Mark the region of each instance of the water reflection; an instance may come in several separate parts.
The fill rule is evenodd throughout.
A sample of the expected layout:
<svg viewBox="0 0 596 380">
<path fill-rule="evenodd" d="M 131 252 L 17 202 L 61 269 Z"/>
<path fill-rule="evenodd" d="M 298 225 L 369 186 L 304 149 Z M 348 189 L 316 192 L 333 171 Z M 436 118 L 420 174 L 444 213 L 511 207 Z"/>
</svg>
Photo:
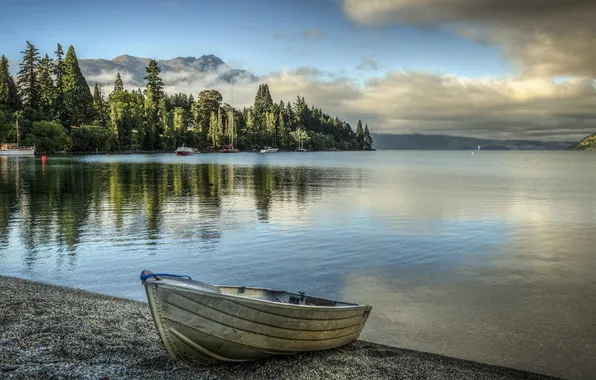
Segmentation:
<svg viewBox="0 0 596 380">
<path fill-rule="evenodd" d="M 185 239 L 192 238 L 205 240 L 211 248 L 221 237 L 222 231 L 236 227 L 252 217 L 241 210 L 251 209 L 260 222 L 269 223 L 271 208 L 278 206 L 283 209 L 285 203 L 307 204 L 322 196 L 322 181 L 328 187 L 341 189 L 341 181 L 349 181 L 348 176 L 337 175 L 341 170 L 330 168 L 255 166 L 235 167 L 231 164 L 212 163 L 196 165 L 147 162 L 142 164 L 114 162 L 90 164 L 76 159 L 52 159 L 44 165 L 35 160 L 4 160 L 2 164 L 0 190 L 0 248 L 5 252 L 10 242 L 10 232 L 15 230 L 25 251 L 23 257 L 25 265 L 29 268 L 35 264 L 38 254 L 48 254 L 47 248 L 51 246 L 59 261 L 63 261 L 63 254 L 76 255 L 83 235 L 87 242 L 112 244 L 141 242 L 147 246 L 157 246 L 163 239 Z M 254 206 L 247 204 L 251 198 Z"/>
</svg>

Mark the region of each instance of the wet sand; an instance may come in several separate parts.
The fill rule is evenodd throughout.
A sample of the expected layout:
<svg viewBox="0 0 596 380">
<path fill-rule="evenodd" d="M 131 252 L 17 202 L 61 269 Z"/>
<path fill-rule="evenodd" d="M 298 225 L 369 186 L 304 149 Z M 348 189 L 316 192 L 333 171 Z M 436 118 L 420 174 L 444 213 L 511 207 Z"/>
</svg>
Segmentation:
<svg viewBox="0 0 596 380">
<path fill-rule="evenodd" d="M 67 288 L 0 276 L 0 378 L 5 379 L 248 379 L 508 379 L 555 379 L 550 377 L 442 356 L 359 341 L 338 349 L 238 364 L 225 364 L 199 369 L 189 369 L 171 358 L 164 349 L 154 325 L 147 303 L 113 297 Z"/>
</svg>

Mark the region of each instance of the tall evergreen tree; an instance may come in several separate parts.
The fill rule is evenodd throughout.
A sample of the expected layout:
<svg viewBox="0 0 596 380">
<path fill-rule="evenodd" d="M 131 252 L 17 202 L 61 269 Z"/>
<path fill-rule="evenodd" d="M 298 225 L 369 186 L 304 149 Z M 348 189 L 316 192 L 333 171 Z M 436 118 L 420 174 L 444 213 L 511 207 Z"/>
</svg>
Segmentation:
<svg viewBox="0 0 596 380">
<path fill-rule="evenodd" d="M 40 100 L 40 110 L 43 116 L 51 119 L 53 115 L 56 98 L 56 89 L 54 85 L 53 75 L 55 71 L 54 65 L 52 60 L 46 53 L 45 57 L 40 60 L 39 67 Z"/>
<path fill-rule="evenodd" d="M 143 79 L 147 80 L 147 86 L 145 94 L 147 97 L 149 93 L 150 94 L 155 105 L 158 106 L 159 102 L 164 95 L 164 91 L 163 90 L 164 84 L 162 80 L 159 76 L 161 69 L 158 65 L 156 60 L 152 59 L 149 64 L 146 68 L 147 75 Z"/>
<path fill-rule="evenodd" d="M 368 128 L 368 126 L 366 123 L 363 135 L 364 149 L 366 150 L 370 150 L 372 149 L 373 141 Z"/>
<path fill-rule="evenodd" d="M 66 108 L 64 102 L 63 74 L 64 66 L 64 62 L 63 60 L 64 54 L 62 46 L 58 43 L 55 53 L 56 59 L 54 64 L 55 86 L 55 103 L 53 109 L 53 115 L 55 120 L 59 120 L 64 125 L 67 121 L 67 115 Z"/>
<path fill-rule="evenodd" d="M 163 87 L 164 86 L 163 82 L 159 76 L 161 70 L 155 60 L 151 60 L 146 68 L 147 75 L 144 78 L 147 82 L 146 88 L 144 93 L 145 97 L 145 107 L 147 128 L 153 130 L 153 145 L 152 149 L 162 149 L 162 137 L 164 133 L 164 116 L 159 114 L 160 110 L 160 101 L 164 98 Z M 160 118 L 162 122 L 160 124 Z"/>
<path fill-rule="evenodd" d="M 71 126 L 78 126 L 84 123 L 89 122 L 93 119 L 93 98 L 89 86 L 81 72 L 74 47 L 71 45 L 68 50 L 64 61 L 62 77 L 64 100 L 64 104 L 67 110 L 66 125 L 69 131 Z"/>
<path fill-rule="evenodd" d="M 99 86 L 97 82 L 94 86 L 93 95 L 93 106 L 95 113 L 96 119 L 100 122 L 103 127 L 107 126 L 108 118 L 108 109 L 103 92 L 100 86 Z"/>
<path fill-rule="evenodd" d="M 357 124 L 356 135 L 357 149 L 364 149 L 364 133 L 363 129 L 362 122 L 361 120 L 358 120 Z"/>
<path fill-rule="evenodd" d="M 3 54 L 0 58 L 0 111 L 4 111 L 10 113 L 20 109 L 20 100 L 17 87 L 13 79 L 10 74 L 8 61 Z"/>
<path fill-rule="evenodd" d="M 122 91 L 124 90 L 123 81 L 122 81 L 120 73 L 118 71 L 114 85 L 114 90 L 112 91 L 117 92 Z"/>
<path fill-rule="evenodd" d="M 18 77 L 18 85 L 22 102 L 24 106 L 32 109 L 37 110 L 39 106 L 40 94 L 40 87 L 38 79 L 37 71 L 39 63 L 39 56 L 38 49 L 28 41 L 26 41 L 27 47 L 23 52 L 22 50 L 23 57 L 17 77 Z"/>
</svg>

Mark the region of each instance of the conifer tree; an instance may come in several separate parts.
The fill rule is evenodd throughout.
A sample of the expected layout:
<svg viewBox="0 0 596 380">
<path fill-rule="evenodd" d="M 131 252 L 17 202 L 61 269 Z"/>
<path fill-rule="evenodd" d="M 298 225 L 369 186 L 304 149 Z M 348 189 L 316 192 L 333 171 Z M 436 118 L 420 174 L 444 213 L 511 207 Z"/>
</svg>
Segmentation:
<svg viewBox="0 0 596 380">
<path fill-rule="evenodd" d="M 56 59 L 54 63 L 55 87 L 55 100 L 53 110 L 53 116 L 55 120 L 59 120 L 63 125 L 67 122 L 67 114 L 64 102 L 63 76 L 64 62 L 63 60 L 64 54 L 62 46 L 58 43 L 55 53 Z"/>
<path fill-rule="evenodd" d="M 122 91 L 124 90 L 123 81 L 122 81 L 120 73 L 118 71 L 114 85 L 114 90 L 112 91 L 117 92 Z"/>
<path fill-rule="evenodd" d="M 81 72 L 74 47 L 71 45 L 68 50 L 63 65 L 62 82 L 64 98 L 64 104 L 67 110 L 66 127 L 70 130 L 70 126 L 79 126 L 84 123 L 92 121 L 93 115 L 93 98 L 89 86 Z"/>
<path fill-rule="evenodd" d="M 372 148 L 373 141 L 368 129 L 368 125 L 366 123 L 363 135 L 364 149 L 367 150 L 371 150 Z"/>
<path fill-rule="evenodd" d="M 363 129 L 362 122 L 361 120 L 358 120 L 356 132 L 356 135 L 357 149 L 363 149 L 364 147 L 364 133 Z"/>
<path fill-rule="evenodd" d="M 53 75 L 55 71 L 54 65 L 52 60 L 46 53 L 45 57 L 40 60 L 39 67 L 40 102 L 40 110 L 43 116 L 51 119 L 53 115 L 56 98 L 56 89 L 54 85 Z"/>
<path fill-rule="evenodd" d="M 38 49 L 28 41 L 26 41 L 27 47 L 23 52 L 22 50 L 23 57 L 17 77 L 18 77 L 18 87 L 20 92 L 20 96 L 23 106 L 35 110 L 39 109 L 40 93 L 40 89 L 37 72 L 39 63 L 39 56 Z"/>
<path fill-rule="evenodd" d="M 108 118 L 108 110 L 104 95 L 102 89 L 96 82 L 94 86 L 93 97 L 93 106 L 95 114 L 96 119 L 100 122 L 103 127 L 107 126 Z"/>
<path fill-rule="evenodd" d="M 3 54 L 0 58 L 0 110 L 9 113 L 14 112 L 20 108 L 20 99 L 16 85 L 10 74 L 8 61 Z"/>
</svg>

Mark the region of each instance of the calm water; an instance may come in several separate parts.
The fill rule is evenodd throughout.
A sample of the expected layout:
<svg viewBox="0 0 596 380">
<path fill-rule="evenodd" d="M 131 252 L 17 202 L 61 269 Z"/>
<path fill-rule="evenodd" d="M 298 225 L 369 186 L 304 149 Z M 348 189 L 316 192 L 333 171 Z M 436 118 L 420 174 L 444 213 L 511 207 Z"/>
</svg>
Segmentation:
<svg viewBox="0 0 596 380">
<path fill-rule="evenodd" d="M 156 155 L 50 157 L 45 165 L 38 159 L 0 159 L 0 274 L 27 278 L 141 300 L 146 298 L 138 277 L 143 269 L 183 274 L 214 283 L 228 283 L 284 288 L 371 304 L 373 311 L 361 339 L 576 379 L 595 378 L 596 372 L 596 154 L 570 152 L 407 152 L 381 152 L 202 155 L 191 157 Z"/>
</svg>

